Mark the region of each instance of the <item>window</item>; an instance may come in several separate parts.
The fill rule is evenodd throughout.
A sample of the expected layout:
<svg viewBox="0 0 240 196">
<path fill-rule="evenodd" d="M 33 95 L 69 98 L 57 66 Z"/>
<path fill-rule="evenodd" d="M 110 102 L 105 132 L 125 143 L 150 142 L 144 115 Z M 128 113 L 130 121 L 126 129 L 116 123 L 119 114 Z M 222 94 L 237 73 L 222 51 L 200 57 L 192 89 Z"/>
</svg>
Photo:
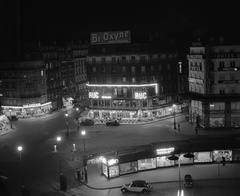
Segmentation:
<svg viewBox="0 0 240 196">
<path fill-rule="evenodd" d="M 225 62 L 221 61 L 219 63 L 219 68 L 224 68 L 224 63 Z"/>
<path fill-rule="evenodd" d="M 116 57 L 112 57 L 112 62 L 116 62 Z"/>
<path fill-rule="evenodd" d="M 141 73 L 145 73 L 145 66 L 141 66 Z"/>
<path fill-rule="evenodd" d="M 219 74 L 219 80 L 225 80 L 225 74 Z"/>
<path fill-rule="evenodd" d="M 171 66 L 170 64 L 167 64 L 167 69 L 170 70 Z"/>
<path fill-rule="evenodd" d="M 126 83 L 126 77 L 122 77 L 122 82 L 125 83 Z"/>
<path fill-rule="evenodd" d="M 112 67 L 112 72 L 115 73 L 116 71 L 116 67 Z"/>
<path fill-rule="evenodd" d="M 155 71 L 154 70 L 154 65 L 151 65 L 151 72 Z"/>
<path fill-rule="evenodd" d="M 136 78 L 134 77 L 132 77 L 132 83 L 136 83 Z"/>
<path fill-rule="evenodd" d="M 95 63 L 96 63 L 96 58 L 92 58 L 92 62 Z"/>
<path fill-rule="evenodd" d="M 146 57 L 144 56 L 140 56 L 140 61 L 145 61 L 146 59 Z"/>
<path fill-rule="evenodd" d="M 144 76 L 141 77 L 141 82 L 146 82 L 146 77 Z"/>
<path fill-rule="evenodd" d="M 236 87 L 230 87 L 230 93 L 236 93 Z"/>
<path fill-rule="evenodd" d="M 214 62 L 211 62 L 210 67 L 210 71 L 214 71 Z"/>
<path fill-rule="evenodd" d="M 93 73 L 96 73 L 96 67 L 93 67 Z"/>
<path fill-rule="evenodd" d="M 102 67 L 101 69 L 102 73 L 105 73 L 105 67 Z"/>
<path fill-rule="evenodd" d="M 162 65 L 160 63 L 159 67 L 159 71 L 163 70 L 162 69 Z"/>
<path fill-rule="evenodd" d="M 230 74 L 230 80 L 235 80 L 236 76 L 235 78 L 235 74 Z"/>
<path fill-rule="evenodd" d="M 126 57 L 124 56 L 122 56 L 122 61 L 126 61 Z"/>
<path fill-rule="evenodd" d="M 230 61 L 230 66 L 231 68 L 235 68 L 235 61 Z"/>
<path fill-rule="evenodd" d="M 135 73 L 136 70 L 135 66 L 132 66 L 131 69 L 131 73 Z"/>
<path fill-rule="evenodd" d="M 155 76 L 151 76 L 151 82 L 155 82 L 156 80 L 155 81 Z"/>
<path fill-rule="evenodd" d="M 126 66 L 123 66 L 122 69 L 122 73 L 126 73 Z"/>
<path fill-rule="evenodd" d="M 131 60 L 135 60 L 135 56 L 131 56 Z"/>
</svg>

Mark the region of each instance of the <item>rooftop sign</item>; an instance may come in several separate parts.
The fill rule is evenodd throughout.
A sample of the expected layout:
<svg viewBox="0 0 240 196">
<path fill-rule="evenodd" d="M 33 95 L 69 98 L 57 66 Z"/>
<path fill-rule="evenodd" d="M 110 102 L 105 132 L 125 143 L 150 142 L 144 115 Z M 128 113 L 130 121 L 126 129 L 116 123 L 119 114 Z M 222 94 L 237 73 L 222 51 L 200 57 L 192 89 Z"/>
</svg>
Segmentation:
<svg viewBox="0 0 240 196">
<path fill-rule="evenodd" d="M 91 45 L 108 44 L 118 44 L 127 43 L 131 43 L 131 36 L 130 31 L 113 31 L 111 32 L 101 32 L 91 33 L 90 36 Z"/>
</svg>

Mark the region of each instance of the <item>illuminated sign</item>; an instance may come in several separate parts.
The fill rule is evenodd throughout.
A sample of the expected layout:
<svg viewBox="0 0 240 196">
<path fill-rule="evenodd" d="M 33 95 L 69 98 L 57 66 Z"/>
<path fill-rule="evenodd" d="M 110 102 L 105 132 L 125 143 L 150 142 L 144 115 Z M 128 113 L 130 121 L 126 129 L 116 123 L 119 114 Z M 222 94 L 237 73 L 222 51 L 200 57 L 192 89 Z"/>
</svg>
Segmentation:
<svg viewBox="0 0 240 196">
<path fill-rule="evenodd" d="M 163 155 L 172 153 L 175 149 L 174 147 L 170 147 L 172 148 L 168 148 L 156 149 L 157 155 Z"/>
<path fill-rule="evenodd" d="M 108 165 L 110 166 L 118 163 L 118 159 L 112 159 L 108 160 Z"/>
<path fill-rule="evenodd" d="M 121 43 L 119 44 L 126 43 L 131 43 L 131 38 L 130 31 L 114 31 L 112 32 L 101 32 L 91 33 L 90 36 L 91 45 L 106 44 L 114 44 Z"/>
<path fill-rule="evenodd" d="M 151 86 L 155 86 L 155 92 L 157 95 L 158 91 L 158 85 L 157 83 L 145 84 L 91 84 L 87 83 L 86 85 L 92 87 L 144 87 Z"/>
<path fill-rule="evenodd" d="M 102 99 L 111 99 L 111 96 L 102 96 Z"/>
<path fill-rule="evenodd" d="M 147 98 L 146 93 L 147 92 L 135 92 L 135 99 L 146 99 Z"/>
<path fill-rule="evenodd" d="M 41 105 L 42 104 L 39 103 L 35 104 L 31 104 L 23 105 L 24 108 L 33 107 L 37 107 Z"/>
<path fill-rule="evenodd" d="M 89 92 L 89 98 L 94 98 L 98 99 L 99 97 L 99 96 L 98 92 Z"/>
</svg>

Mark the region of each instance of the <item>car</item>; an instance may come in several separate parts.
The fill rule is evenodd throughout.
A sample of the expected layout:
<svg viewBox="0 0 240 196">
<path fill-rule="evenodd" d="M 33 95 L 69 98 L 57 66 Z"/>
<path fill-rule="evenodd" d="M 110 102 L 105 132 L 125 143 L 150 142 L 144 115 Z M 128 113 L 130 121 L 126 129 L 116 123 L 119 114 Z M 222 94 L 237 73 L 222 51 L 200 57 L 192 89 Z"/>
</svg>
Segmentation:
<svg viewBox="0 0 240 196">
<path fill-rule="evenodd" d="M 106 122 L 106 125 L 109 126 L 119 126 L 121 124 L 116 120 L 110 120 Z"/>
<path fill-rule="evenodd" d="M 94 124 L 94 120 L 92 119 L 85 119 L 81 121 L 80 124 L 82 126 L 90 126 Z"/>
<path fill-rule="evenodd" d="M 144 193 L 151 192 L 153 187 L 147 182 L 149 181 L 141 180 L 135 180 L 131 182 L 131 183 L 123 185 L 121 188 L 121 192 L 123 193 L 128 192 L 137 192 Z"/>
</svg>

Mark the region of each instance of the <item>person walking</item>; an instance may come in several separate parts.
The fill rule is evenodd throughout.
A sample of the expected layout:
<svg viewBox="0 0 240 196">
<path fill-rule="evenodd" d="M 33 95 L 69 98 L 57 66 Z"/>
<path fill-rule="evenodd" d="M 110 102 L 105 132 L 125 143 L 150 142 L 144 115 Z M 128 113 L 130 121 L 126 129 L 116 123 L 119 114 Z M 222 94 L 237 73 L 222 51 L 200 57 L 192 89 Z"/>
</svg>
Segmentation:
<svg viewBox="0 0 240 196">
<path fill-rule="evenodd" d="M 226 161 L 224 155 L 222 158 L 222 165 L 225 166 Z"/>
<path fill-rule="evenodd" d="M 195 130 L 196 135 L 198 135 L 198 129 L 196 127 Z"/>
</svg>

